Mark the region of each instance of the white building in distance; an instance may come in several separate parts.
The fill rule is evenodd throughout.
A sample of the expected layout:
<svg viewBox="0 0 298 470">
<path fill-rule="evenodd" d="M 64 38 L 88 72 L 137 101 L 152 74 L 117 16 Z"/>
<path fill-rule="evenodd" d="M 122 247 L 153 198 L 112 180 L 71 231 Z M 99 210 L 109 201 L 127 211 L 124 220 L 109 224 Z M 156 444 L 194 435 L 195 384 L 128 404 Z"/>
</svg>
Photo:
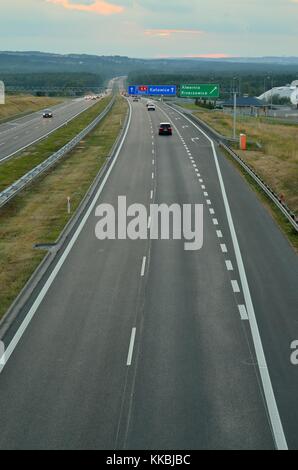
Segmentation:
<svg viewBox="0 0 298 470">
<path fill-rule="evenodd" d="M 273 96 L 277 96 L 280 98 L 289 98 L 291 101 L 293 105 L 297 106 L 298 104 L 298 80 L 295 80 L 289 85 L 284 86 L 280 87 L 275 87 L 267 91 L 260 96 L 259 99 L 269 102 Z"/>
</svg>

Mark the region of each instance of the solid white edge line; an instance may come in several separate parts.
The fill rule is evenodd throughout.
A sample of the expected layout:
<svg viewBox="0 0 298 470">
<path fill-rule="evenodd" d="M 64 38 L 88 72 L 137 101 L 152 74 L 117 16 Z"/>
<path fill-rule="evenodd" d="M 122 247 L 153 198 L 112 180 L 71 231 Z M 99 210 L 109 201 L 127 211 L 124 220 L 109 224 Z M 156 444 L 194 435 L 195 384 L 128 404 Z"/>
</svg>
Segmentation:
<svg viewBox="0 0 298 470">
<path fill-rule="evenodd" d="M 94 208 L 116 163 L 123 146 L 130 127 L 132 115 L 132 108 L 130 103 L 127 99 L 130 109 L 130 113 L 127 127 L 117 151 L 109 169 L 108 170 L 86 213 L 62 255 L 31 307 L 5 352 L 5 364 L 6 364 L 19 342 L 40 305 L 55 279 L 74 245 L 83 229 Z M 5 366 L 5 365 L 0 366 L 0 374 Z"/>
<path fill-rule="evenodd" d="M 132 331 L 131 335 L 129 348 L 127 360 L 127 366 L 131 366 L 132 362 L 134 346 L 136 334 L 136 328 L 132 328 Z"/>
<path fill-rule="evenodd" d="M 223 198 L 226 213 L 235 253 L 247 311 L 252 335 L 260 374 L 263 386 L 264 393 L 276 446 L 278 450 L 288 450 L 288 447 L 275 396 L 269 372 L 260 334 L 252 300 L 249 287 L 246 273 L 233 220 L 219 163 L 213 140 L 197 125 L 179 111 L 174 110 L 181 115 L 188 121 L 210 142 L 212 149 L 216 168 Z"/>
</svg>

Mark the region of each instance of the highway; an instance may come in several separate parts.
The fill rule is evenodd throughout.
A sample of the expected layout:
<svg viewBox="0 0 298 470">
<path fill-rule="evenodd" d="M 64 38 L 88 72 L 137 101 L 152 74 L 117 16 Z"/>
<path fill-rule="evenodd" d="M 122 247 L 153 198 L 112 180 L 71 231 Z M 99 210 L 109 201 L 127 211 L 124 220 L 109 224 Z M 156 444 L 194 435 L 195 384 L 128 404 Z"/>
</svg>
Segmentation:
<svg viewBox="0 0 298 470">
<path fill-rule="evenodd" d="M 91 106 L 96 102 L 92 101 L 86 101 L 85 99 L 79 98 L 62 103 L 51 108 L 54 114 L 53 119 L 43 119 L 42 114 L 42 110 L 31 114 L 5 123 L 0 125 L 0 163 L 7 160 L 20 151 L 44 137 L 72 119 L 77 115 Z"/>
<path fill-rule="evenodd" d="M 147 113 L 144 101 L 131 104 L 132 112 L 130 125 L 120 152 L 83 221 L 43 282 L 43 288 L 34 294 L 4 338 L 5 345 L 11 348 L 11 355 L 0 375 L 0 414 L 1 420 L 0 449 L 190 449 L 298 449 L 298 410 L 297 406 L 298 370 L 290 361 L 290 343 L 298 339 L 297 302 L 298 257 L 265 208 L 234 166 L 228 161 L 203 133 L 179 113 L 160 103 L 156 112 Z M 200 251 L 184 251 L 184 240 L 97 240 L 95 208 L 100 202 L 117 206 L 117 197 L 126 195 L 128 204 L 199 204 L 204 205 L 204 244 Z M 158 136 L 159 122 L 173 122 L 173 137 Z M 23 320 L 28 320 L 28 326 L 24 333 L 18 329 Z"/>
</svg>

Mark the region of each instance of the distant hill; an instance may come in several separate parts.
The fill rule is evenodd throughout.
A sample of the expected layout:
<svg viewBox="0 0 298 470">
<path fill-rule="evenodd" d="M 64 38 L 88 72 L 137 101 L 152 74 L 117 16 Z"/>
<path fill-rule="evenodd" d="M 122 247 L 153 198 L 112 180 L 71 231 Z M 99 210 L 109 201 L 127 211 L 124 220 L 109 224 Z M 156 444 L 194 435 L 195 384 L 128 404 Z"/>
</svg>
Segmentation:
<svg viewBox="0 0 298 470">
<path fill-rule="evenodd" d="M 151 71 L 171 73 L 200 73 L 215 72 L 232 73 L 236 72 L 243 73 L 249 72 L 282 74 L 287 73 L 292 74 L 298 72 L 298 57 L 275 57 L 253 58 L 237 58 L 210 60 L 212 59 L 140 59 L 118 56 L 101 56 L 82 54 L 72 54 L 64 55 L 31 51 L 25 52 L 13 52 L 5 51 L 0 53 L 0 73 L 34 73 L 61 72 L 74 73 L 81 72 L 97 74 L 106 79 L 116 76 L 126 75 L 132 72 Z"/>
</svg>

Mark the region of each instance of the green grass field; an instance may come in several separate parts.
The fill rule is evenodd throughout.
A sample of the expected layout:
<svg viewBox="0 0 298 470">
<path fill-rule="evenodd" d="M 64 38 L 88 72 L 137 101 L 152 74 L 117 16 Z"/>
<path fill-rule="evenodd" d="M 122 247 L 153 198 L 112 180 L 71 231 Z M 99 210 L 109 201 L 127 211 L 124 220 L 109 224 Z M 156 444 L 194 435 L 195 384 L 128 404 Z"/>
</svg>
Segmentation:
<svg viewBox="0 0 298 470">
<path fill-rule="evenodd" d="M 0 124 L 9 120 L 23 116 L 43 109 L 49 107 L 56 105 L 62 102 L 64 100 L 61 98 L 35 97 L 30 95 L 7 95 L 5 104 L 0 106 Z"/>
</svg>

